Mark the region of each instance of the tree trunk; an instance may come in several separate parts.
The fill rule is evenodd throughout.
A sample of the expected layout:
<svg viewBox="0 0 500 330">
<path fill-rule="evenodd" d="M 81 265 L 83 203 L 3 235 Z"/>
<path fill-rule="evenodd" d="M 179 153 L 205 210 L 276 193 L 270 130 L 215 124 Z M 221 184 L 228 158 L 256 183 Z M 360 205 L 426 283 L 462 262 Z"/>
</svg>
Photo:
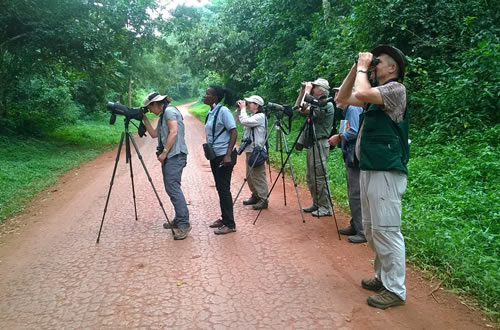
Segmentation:
<svg viewBox="0 0 500 330">
<path fill-rule="evenodd" d="M 129 75 L 128 82 L 128 107 L 132 107 L 132 80 L 130 76 Z"/>
<path fill-rule="evenodd" d="M 328 24 L 330 20 L 331 14 L 331 6 L 329 0 L 323 0 L 322 3 L 323 3 L 322 7 L 323 5 L 324 18 L 325 24 Z"/>
</svg>

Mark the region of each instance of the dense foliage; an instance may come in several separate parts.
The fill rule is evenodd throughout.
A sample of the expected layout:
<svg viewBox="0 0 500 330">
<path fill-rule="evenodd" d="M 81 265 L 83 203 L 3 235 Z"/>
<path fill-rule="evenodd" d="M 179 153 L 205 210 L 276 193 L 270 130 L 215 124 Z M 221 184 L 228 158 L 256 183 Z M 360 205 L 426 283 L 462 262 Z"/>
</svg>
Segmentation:
<svg viewBox="0 0 500 330">
<path fill-rule="evenodd" d="M 193 82 L 188 68 L 175 57 L 177 45 L 157 36 L 159 20 L 154 20 L 150 14 L 156 10 L 157 6 L 154 0 L 131 1 L 127 0 L 104 0 L 95 2 L 84 0 L 23 0 L 19 1 L 1 1 L 0 6 L 0 85 L 0 123 L 11 132 L 42 135 L 57 127 L 100 111 L 105 111 L 106 101 L 118 101 L 129 106 L 138 106 L 147 92 L 157 90 L 163 93 L 167 92 L 175 98 L 184 98 L 193 94 Z"/>
</svg>

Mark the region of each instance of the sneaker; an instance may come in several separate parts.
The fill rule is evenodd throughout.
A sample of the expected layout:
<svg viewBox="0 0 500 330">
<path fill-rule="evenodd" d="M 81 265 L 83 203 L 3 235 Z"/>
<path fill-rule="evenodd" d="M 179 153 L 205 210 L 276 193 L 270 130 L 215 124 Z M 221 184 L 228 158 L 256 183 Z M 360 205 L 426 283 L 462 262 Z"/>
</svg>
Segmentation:
<svg viewBox="0 0 500 330">
<path fill-rule="evenodd" d="M 351 226 L 343 228 L 342 228 L 338 230 L 339 234 L 344 235 L 349 235 L 347 236 L 356 235 L 356 230 Z"/>
<path fill-rule="evenodd" d="M 231 228 L 224 225 L 214 231 L 214 234 L 219 235 L 230 234 L 228 233 L 236 232 L 236 230 L 235 228 Z"/>
<path fill-rule="evenodd" d="M 312 206 L 308 207 L 303 209 L 304 212 L 309 213 L 313 212 L 317 210 L 317 206 L 313 204 Z"/>
<path fill-rule="evenodd" d="M 404 305 L 405 301 L 395 294 L 389 291 L 384 288 L 374 295 L 367 298 L 367 302 L 370 306 L 382 309 L 385 309 L 389 307 Z"/>
<path fill-rule="evenodd" d="M 259 202 L 259 198 L 255 197 L 257 196 L 252 195 L 249 199 L 243 201 L 243 205 L 253 205 L 258 203 Z"/>
<path fill-rule="evenodd" d="M 363 279 L 361 282 L 362 287 L 365 289 L 373 291 L 378 291 L 384 288 L 382 283 L 379 279 L 375 278 L 370 278 L 372 279 Z"/>
<path fill-rule="evenodd" d="M 166 229 L 174 229 L 178 228 L 177 224 L 172 221 L 168 222 L 166 222 L 163 224 L 163 228 Z"/>
<path fill-rule="evenodd" d="M 348 240 L 349 242 L 354 243 L 356 244 L 363 243 L 367 242 L 366 237 L 362 234 L 358 234 L 350 236 L 349 235 Z"/>
<path fill-rule="evenodd" d="M 322 211 L 316 210 L 312 212 L 312 215 L 316 217 L 330 216 L 333 214 L 329 211 Z"/>
<path fill-rule="evenodd" d="M 252 206 L 253 209 L 256 210 L 267 209 L 268 207 L 268 201 L 264 199 L 260 199 L 259 202 Z"/>
<path fill-rule="evenodd" d="M 178 228 L 174 230 L 174 239 L 177 240 L 182 240 L 186 238 L 191 230 L 191 226 L 189 226 L 185 228 Z"/>
<path fill-rule="evenodd" d="M 223 226 L 222 219 L 217 219 L 217 220 L 213 222 L 213 223 L 208 226 L 211 228 L 218 228 Z"/>
</svg>

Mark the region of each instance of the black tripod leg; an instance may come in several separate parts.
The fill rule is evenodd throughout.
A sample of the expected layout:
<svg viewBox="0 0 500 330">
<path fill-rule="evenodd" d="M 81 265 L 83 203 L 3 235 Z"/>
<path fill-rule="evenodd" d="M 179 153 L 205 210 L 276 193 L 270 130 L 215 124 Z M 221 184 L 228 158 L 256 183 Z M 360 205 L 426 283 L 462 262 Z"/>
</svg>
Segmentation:
<svg viewBox="0 0 500 330">
<path fill-rule="evenodd" d="M 327 188 L 328 198 L 328 200 L 331 206 L 335 224 L 339 239 L 341 241 L 341 237 L 339 231 L 338 225 L 335 214 L 335 211 L 333 203 L 331 199 L 331 191 L 330 191 L 328 179 L 326 173 L 327 173 L 325 168 L 319 147 L 317 145 L 316 134 L 314 124 L 312 124 L 312 128 L 313 136 L 314 146 L 317 146 L 317 150 L 321 165 L 324 176 L 325 183 Z M 315 177 L 316 193 L 317 191 L 316 168 L 316 166 L 315 165 Z M 319 216 L 319 211 L 318 213 L 318 218 Z"/>
<path fill-rule="evenodd" d="M 277 133 L 278 134 L 279 134 L 280 155 L 281 159 L 281 163 L 283 166 L 283 139 L 286 139 L 287 138 L 286 137 L 283 132 L 282 129 L 279 129 Z M 285 207 L 287 205 L 286 196 L 285 177 L 285 173 L 286 172 L 282 171 L 282 175 L 283 191 L 284 203 Z M 285 140 L 285 144 L 286 142 L 286 140 Z"/>
<path fill-rule="evenodd" d="M 317 182 L 316 162 L 316 149 L 319 153 L 319 148 L 317 148 L 317 142 L 314 138 L 313 141 L 313 145 L 312 149 L 313 157 L 314 177 L 315 193 L 315 200 L 314 202 L 318 211 L 317 214 L 318 219 L 319 217 L 319 200 Z"/>
<path fill-rule="evenodd" d="M 137 212 L 136 199 L 134 181 L 131 153 L 130 148 L 130 144 L 129 140 L 132 139 L 130 132 L 126 131 L 126 138 L 125 142 L 126 148 L 126 158 L 130 168 L 130 175 L 132 187 L 132 192 L 134 205 L 135 217 L 136 222 L 138 219 Z"/>
<path fill-rule="evenodd" d="M 234 206 L 244 186 L 247 182 L 247 176 L 246 178 L 245 176 L 244 181 L 239 190 L 236 196 L 233 201 L 233 206 Z"/>
<path fill-rule="evenodd" d="M 302 222 L 305 223 L 304 213 L 303 210 L 301 202 L 299 197 L 298 186 L 296 182 L 295 176 L 292 164 L 292 162 L 289 162 L 289 166 L 292 178 L 292 179 L 296 193 L 299 206 L 299 210 L 301 214 Z M 283 135 L 283 139 L 285 146 L 285 150 L 288 154 L 288 146 L 285 135 L 284 137 Z"/>
<path fill-rule="evenodd" d="M 170 222 L 165 210 L 162 202 L 153 183 L 145 164 L 137 146 L 132 136 L 130 136 L 130 141 L 132 141 L 135 150 L 139 159 L 140 160 L 148 179 L 151 185 L 156 196 L 160 206 L 164 214 L 168 224 L 170 224 Z M 170 225 L 172 234 L 175 236 L 175 233 L 172 227 Z"/>
<path fill-rule="evenodd" d="M 273 184 L 266 197 L 266 199 L 269 199 L 269 197 L 276 184 L 279 179 L 282 172 L 291 155 L 300 136 L 305 127 L 306 123 L 305 121 L 303 125 L 304 126 L 302 126 L 292 147 L 288 153 L 286 158 L 280 169 L 276 178 Z M 258 213 L 253 223 L 255 225 L 262 211 L 262 208 Z M 304 223 L 305 221 L 302 212 L 301 213 L 303 220 Z M 299 200 L 299 205 L 300 203 L 300 198 Z"/>
<path fill-rule="evenodd" d="M 122 146 L 125 135 L 125 132 L 122 132 L 121 138 L 119 144 L 112 175 L 105 205 L 102 218 L 96 243 L 99 243 L 101 233 L 105 216 L 107 209 L 112 188 L 114 182 L 114 178 L 116 173 L 117 165 L 119 161 Z"/>
</svg>

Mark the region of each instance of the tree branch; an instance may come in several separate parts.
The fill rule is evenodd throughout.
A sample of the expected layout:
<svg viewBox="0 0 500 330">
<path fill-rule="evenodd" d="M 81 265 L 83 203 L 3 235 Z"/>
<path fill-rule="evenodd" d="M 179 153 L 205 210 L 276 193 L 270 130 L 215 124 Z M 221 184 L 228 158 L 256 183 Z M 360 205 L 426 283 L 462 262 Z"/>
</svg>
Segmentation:
<svg viewBox="0 0 500 330">
<path fill-rule="evenodd" d="M 21 34 L 13 37 L 5 41 L 0 44 L 0 48 L 1 50 L 4 46 L 6 44 L 10 42 L 23 37 L 29 33 L 27 32 L 22 34 Z"/>
</svg>

